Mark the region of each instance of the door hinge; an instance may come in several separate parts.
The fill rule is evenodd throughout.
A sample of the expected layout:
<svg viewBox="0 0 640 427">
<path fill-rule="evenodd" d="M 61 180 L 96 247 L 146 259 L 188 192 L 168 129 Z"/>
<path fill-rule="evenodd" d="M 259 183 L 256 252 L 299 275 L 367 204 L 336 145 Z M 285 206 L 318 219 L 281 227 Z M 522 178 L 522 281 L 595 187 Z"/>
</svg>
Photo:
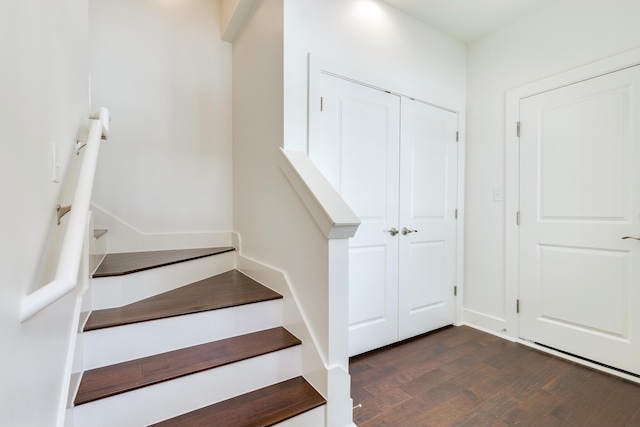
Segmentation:
<svg viewBox="0 0 640 427">
<path fill-rule="evenodd" d="M 457 286 L 454 286 L 454 296 L 457 296 Z"/>
<path fill-rule="evenodd" d="M 518 298 L 516 301 L 516 313 L 519 313 L 520 311 L 520 303 Z"/>
<path fill-rule="evenodd" d="M 518 226 L 520 225 L 521 215 L 520 216 L 520 211 L 517 211 L 516 216 L 516 222 Z"/>
<path fill-rule="evenodd" d="M 320 110 L 322 113 L 323 109 L 323 97 L 320 97 Z"/>
<path fill-rule="evenodd" d="M 517 137 L 520 137 L 521 125 L 520 121 L 518 121 L 517 124 Z"/>
<path fill-rule="evenodd" d="M 456 208 L 454 212 L 454 217 L 457 221 L 458 217 L 458 209 Z"/>
<path fill-rule="evenodd" d="M 459 142 L 459 131 L 456 131 L 456 142 Z"/>
</svg>

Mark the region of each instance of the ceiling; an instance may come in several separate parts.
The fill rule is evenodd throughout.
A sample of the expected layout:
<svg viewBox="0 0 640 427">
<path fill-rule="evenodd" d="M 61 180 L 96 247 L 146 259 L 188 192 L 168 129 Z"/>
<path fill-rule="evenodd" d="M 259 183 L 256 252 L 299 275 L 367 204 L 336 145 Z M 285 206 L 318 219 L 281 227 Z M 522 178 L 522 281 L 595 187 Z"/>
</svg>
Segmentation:
<svg viewBox="0 0 640 427">
<path fill-rule="evenodd" d="M 534 11 L 549 3 L 552 0 L 382 0 L 387 3 L 446 33 L 463 42 L 467 43 L 487 34 L 496 29 L 521 16 Z"/>
</svg>

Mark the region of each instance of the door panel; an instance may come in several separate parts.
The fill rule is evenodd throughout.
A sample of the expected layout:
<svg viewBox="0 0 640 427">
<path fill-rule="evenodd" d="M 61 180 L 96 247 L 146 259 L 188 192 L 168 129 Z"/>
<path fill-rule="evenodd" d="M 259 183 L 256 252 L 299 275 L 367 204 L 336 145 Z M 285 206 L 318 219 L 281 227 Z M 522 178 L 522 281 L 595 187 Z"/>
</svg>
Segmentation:
<svg viewBox="0 0 640 427">
<path fill-rule="evenodd" d="M 521 216 L 520 235 L 520 337 L 640 375 L 640 241 L 621 239 L 625 236 L 640 236 L 640 140 L 637 130 L 640 126 L 640 67 L 633 67 L 530 97 L 521 100 L 520 177 Z"/>
<path fill-rule="evenodd" d="M 625 86 L 601 92 L 584 94 L 574 93 L 579 87 L 564 88 L 563 92 L 569 92 L 570 100 L 543 106 L 540 112 L 541 145 L 540 149 L 541 219 L 587 220 L 595 221 L 622 220 L 625 215 L 625 191 L 627 181 L 625 166 L 625 146 L 629 141 L 624 136 L 628 105 L 629 87 Z"/>
<path fill-rule="evenodd" d="M 570 328 L 576 328 L 622 338 L 629 333 L 628 311 L 626 305 L 631 293 L 629 276 L 625 273 L 629 267 L 629 254 L 610 250 L 540 245 L 541 320 Z M 593 314 L 599 310 L 610 314 L 606 316 L 597 316 Z M 574 301 L 579 294 L 580 301 L 577 305 Z M 583 292 L 586 288 L 590 292 Z"/>
<path fill-rule="evenodd" d="M 397 340 L 398 314 L 398 235 L 393 236 L 386 231 L 398 227 L 400 101 L 398 96 L 357 84 L 328 75 L 323 75 L 322 86 L 323 101 L 322 124 L 322 143 L 309 146 L 309 157 L 329 180 L 361 220 L 361 225 L 349 244 L 349 355 L 357 354 L 392 343 Z"/>
<path fill-rule="evenodd" d="M 457 114 L 414 100 L 402 97 L 400 191 L 400 226 L 416 231 L 400 236 L 399 259 L 399 339 L 405 339 L 437 328 L 454 323 L 455 311 L 453 290 L 455 282 L 456 226 L 455 212 L 457 193 Z"/>
</svg>

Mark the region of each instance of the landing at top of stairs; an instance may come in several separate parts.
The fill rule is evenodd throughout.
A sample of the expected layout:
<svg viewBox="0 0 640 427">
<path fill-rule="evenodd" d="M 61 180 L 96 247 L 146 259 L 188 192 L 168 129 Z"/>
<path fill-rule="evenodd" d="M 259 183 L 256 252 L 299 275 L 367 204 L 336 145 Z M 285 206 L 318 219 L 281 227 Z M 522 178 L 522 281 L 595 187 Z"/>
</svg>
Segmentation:
<svg viewBox="0 0 640 427">
<path fill-rule="evenodd" d="M 181 262 L 233 251 L 236 249 L 232 247 L 217 247 L 215 248 L 207 248 L 189 249 L 123 253 L 107 254 L 104 260 L 94 274 L 93 277 L 103 277 L 124 275 L 146 270 L 153 268 L 165 266 Z"/>
<path fill-rule="evenodd" d="M 94 310 L 90 315 L 84 328 L 84 332 L 92 330 L 194 313 L 283 298 L 280 294 L 262 285 L 236 270 L 232 270 L 221 274 L 121 307 L 98 310 Z"/>
</svg>

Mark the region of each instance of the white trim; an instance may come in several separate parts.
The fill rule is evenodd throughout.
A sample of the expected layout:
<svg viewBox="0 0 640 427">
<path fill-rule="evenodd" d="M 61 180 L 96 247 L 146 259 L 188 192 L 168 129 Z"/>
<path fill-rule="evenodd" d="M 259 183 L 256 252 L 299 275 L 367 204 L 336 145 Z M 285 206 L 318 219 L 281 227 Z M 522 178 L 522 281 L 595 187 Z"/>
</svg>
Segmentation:
<svg viewBox="0 0 640 427">
<path fill-rule="evenodd" d="M 508 336 L 503 333 L 499 332 L 476 325 L 468 322 L 463 322 L 460 324 L 455 326 L 466 326 L 483 332 L 512 342 L 517 342 L 517 340 Z"/>
<path fill-rule="evenodd" d="M 514 339 L 516 338 L 509 335 L 506 326 L 505 319 L 493 316 L 466 308 L 463 311 L 463 319 L 462 324 L 496 335 L 509 339 Z"/>
<path fill-rule="evenodd" d="M 315 54 L 310 53 L 308 57 L 309 67 L 309 74 L 308 78 L 309 84 L 309 103 L 320 98 L 321 80 L 321 74 L 327 74 L 378 90 L 386 91 L 399 96 L 403 96 L 449 111 L 460 114 L 460 110 L 465 107 L 461 105 L 453 107 L 449 100 L 441 99 L 431 99 L 428 101 L 416 98 L 410 94 L 405 94 L 400 88 L 404 86 L 395 79 L 353 67 Z"/>
<path fill-rule="evenodd" d="M 455 298 L 456 311 L 455 309 L 455 318 L 457 322 L 464 321 L 464 263 L 465 203 L 465 171 L 466 157 L 465 128 L 464 124 L 463 113 L 458 113 L 458 140 L 457 153 L 458 157 L 457 162 L 457 208 L 458 212 L 456 228 L 456 261 L 455 284 L 457 287 L 457 295 Z"/>
<path fill-rule="evenodd" d="M 94 214 L 96 227 L 109 230 L 105 248 L 107 253 L 185 249 L 227 246 L 237 247 L 233 242 L 233 231 L 185 231 L 161 232 L 150 230 L 141 230 L 101 207 L 92 203 L 91 208 Z"/>
<path fill-rule="evenodd" d="M 334 239 L 349 238 L 354 236 L 360 223 L 359 219 L 343 199 L 331 185 L 304 152 L 287 151 L 280 149 L 279 166 L 300 198 L 320 229 L 328 239 Z"/>
<path fill-rule="evenodd" d="M 520 116 L 519 104 L 522 99 L 541 93 L 590 79 L 634 66 L 640 65 L 640 47 L 607 58 L 584 65 L 507 91 L 506 96 L 505 139 L 505 307 L 505 313 L 508 335 L 515 339 L 519 337 L 518 329 L 519 325 L 517 312 L 509 309 L 518 297 L 519 275 L 519 234 L 515 219 L 515 215 L 519 208 L 519 139 L 516 134 L 516 125 Z"/>
</svg>

